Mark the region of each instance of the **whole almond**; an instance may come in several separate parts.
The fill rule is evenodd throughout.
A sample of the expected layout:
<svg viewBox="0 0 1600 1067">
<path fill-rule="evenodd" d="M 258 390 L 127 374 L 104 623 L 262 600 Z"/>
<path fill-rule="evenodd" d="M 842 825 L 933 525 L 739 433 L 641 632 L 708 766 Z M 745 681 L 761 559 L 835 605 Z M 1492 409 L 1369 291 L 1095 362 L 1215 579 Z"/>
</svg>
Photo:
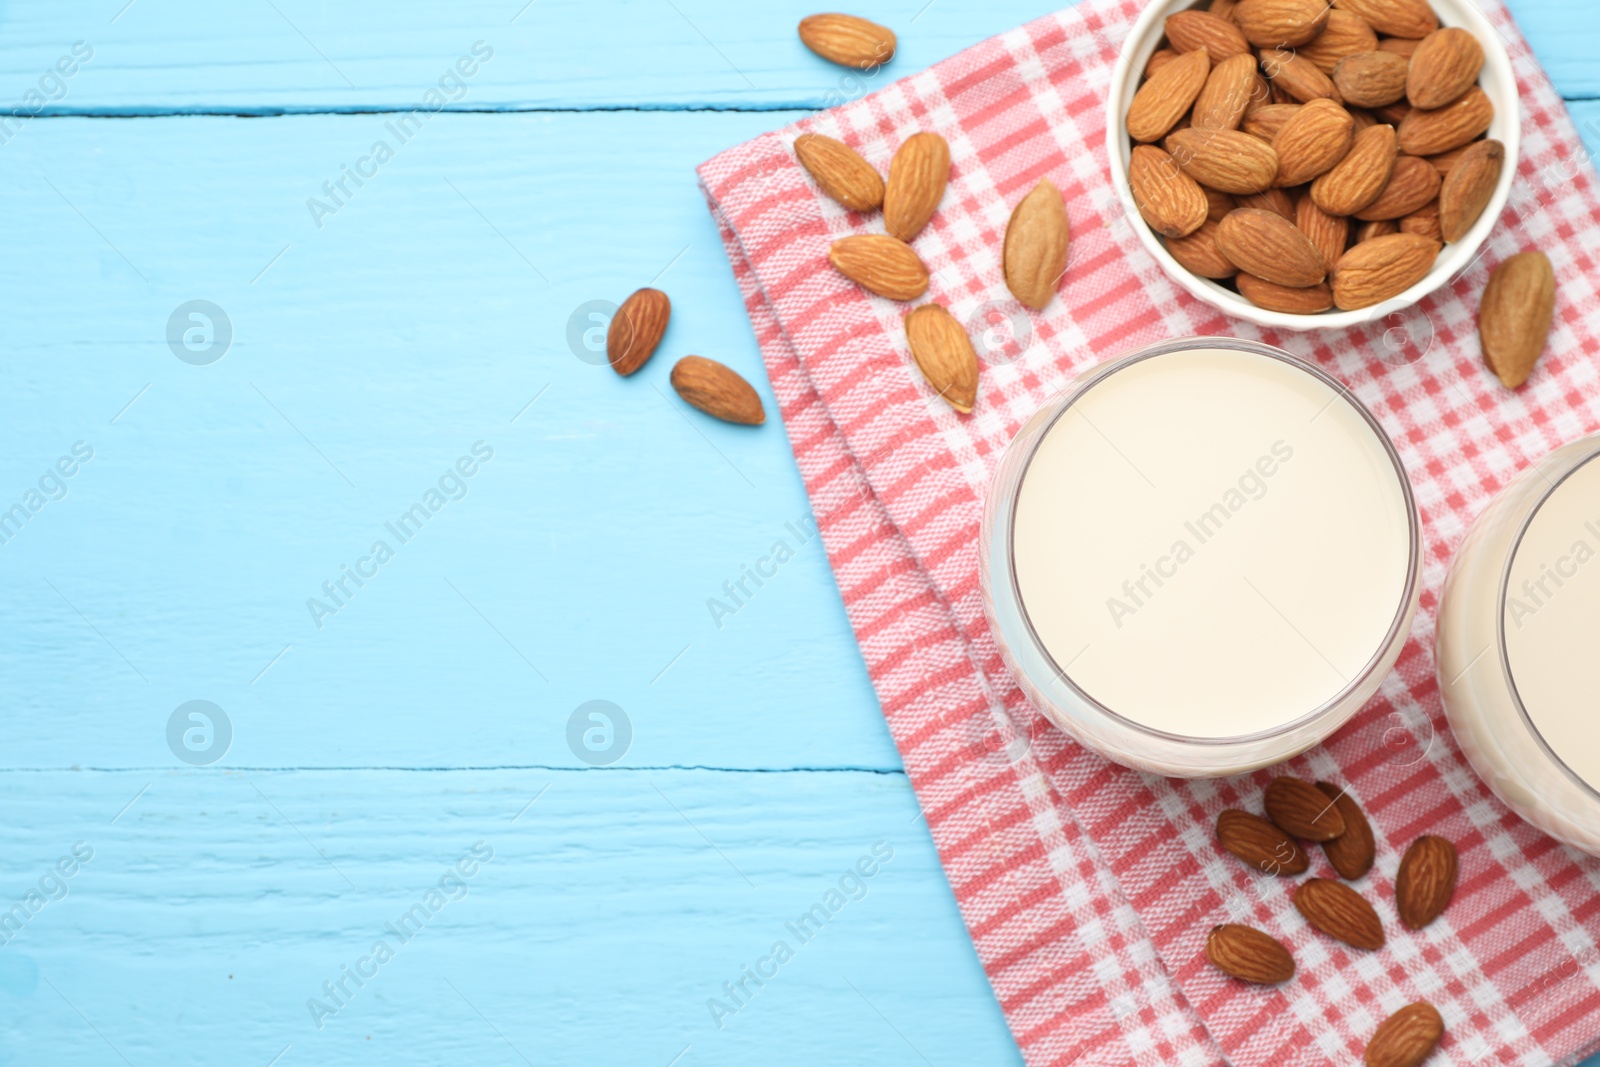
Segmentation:
<svg viewBox="0 0 1600 1067">
<path fill-rule="evenodd" d="M 1291 314 L 1316 314 L 1329 310 L 1334 306 L 1331 289 L 1325 282 L 1310 287 L 1292 288 L 1279 285 L 1246 273 L 1240 272 L 1235 279 L 1239 293 L 1253 304 L 1266 310 Z"/>
<path fill-rule="evenodd" d="M 1126 119 L 1127 132 L 1135 142 L 1148 143 L 1159 140 L 1172 130 L 1176 123 L 1189 112 L 1210 74 L 1211 63 L 1204 48 L 1181 55 L 1158 70 L 1136 93 L 1130 105 Z"/>
<path fill-rule="evenodd" d="M 1422 39 L 1438 27 L 1437 18 L 1426 0 L 1333 0 L 1335 6 L 1360 16 L 1380 34 L 1405 38 Z"/>
<path fill-rule="evenodd" d="M 944 306 L 930 303 L 917 307 L 905 315 L 903 321 L 909 347 L 914 360 L 928 383 L 952 408 L 963 414 L 970 413 L 975 403 L 979 371 L 976 354 L 967 333 Z"/>
<path fill-rule="evenodd" d="M 1219 63 L 1231 56 L 1250 53 L 1250 45 L 1236 24 L 1209 12 L 1187 10 L 1169 16 L 1163 25 L 1170 45 L 1180 53 L 1207 52 L 1209 63 Z"/>
<path fill-rule="evenodd" d="M 1413 109 L 1398 126 L 1399 149 L 1409 155 L 1424 156 L 1436 155 L 1467 144 L 1488 130 L 1494 118 L 1494 105 L 1481 87 L 1474 86 L 1453 102 L 1435 110 Z"/>
<path fill-rule="evenodd" d="M 1284 876 L 1302 874 L 1309 866 L 1309 858 L 1294 840 L 1264 818 L 1237 809 L 1228 809 L 1219 814 L 1216 826 L 1216 836 L 1224 849 L 1250 866 L 1271 875 Z"/>
<path fill-rule="evenodd" d="M 1328 272 L 1328 266 L 1321 252 L 1290 222 L 1275 212 L 1243 208 L 1227 216 L 1219 225 L 1216 239 L 1219 250 L 1243 272 L 1282 286 L 1300 288 L 1316 285 L 1324 280 Z"/>
<path fill-rule="evenodd" d="M 1194 104 L 1191 123 L 1193 127 L 1204 129 L 1237 129 L 1246 111 L 1257 83 L 1257 68 L 1255 58 L 1247 53 L 1230 57 L 1215 65 Z"/>
<path fill-rule="evenodd" d="M 1359 243 L 1345 253 L 1334 268 L 1331 279 L 1336 305 L 1343 310 L 1355 310 L 1375 305 L 1398 296 L 1425 278 L 1433 266 L 1441 247 L 1440 243 L 1424 236 L 1404 233 L 1395 233 Z"/>
<path fill-rule="evenodd" d="M 1378 37 L 1369 24 L 1359 16 L 1338 8 L 1333 8 L 1329 10 L 1326 27 L 1319 37 L 1299 49 L 1300 54 L 1325 73 L 1331 76 L 1338 63 L 1347 56 L 1377 50 L 1379 46 Z"/>
<path fill-rule="evenodd" d="M 1439 202 L 1435 201 L 1398 220 L 1399 232 L 1422 235 L 1437 241 L 1444 241 Z"/>
<path fill-rule="evenodd" d="M 836 139 L 808 132 L 796 139 L 793 147 L 800 162 L 824 193 L 848 210 L 864 212 L 881 208 L 884 196 L 884 182 L 876 170 L 852 148 Z"/>
<path fill-rule="evenodd" d="M 801 20 L 798 31 L 802 43 L 819 56 L 840 65 L 865 71 L 889 62 L 895 54 L 897 44 L 895 34 L 886 28 L 856 16 L 834 13 L 811 15 Z"/>
<path fill-rule="evenodd" d="M 1406 94 L 1414 108 L 1437 109 L 1459 98 L 1477 82 L 1486 58 L 1481 43 L 1468 31 L 1455 27 L 1436 30 L 1421 41 L 1410 60 Z"/>
<path fill-rule="evenodd" d="M 1352 215 L 1371 204 L 1383 191 L 1392 175 L 1396 159 L 1396 132 L 1392 126 L 1380 125 L 1365 129 L 1356 135 L 1351 149 L 1340 162 L 1311 183 L 1310 194 L 1320 208 L 1332 215 Z"/>
<path fill-rule="evenodd" d="M 1360 244 L 1368 242 L 1380 237 L 1387 236 L 1401 232 L 1398 220 L 1374 220 L 1360 223 L 1356 228 L 1353 235 L 1352 244 Z"/>
<path fill-rule="evenodd" d="M 670 319 L 671 307 L 670 299 L 663 291 L 646 287 L 632 293 L 617 310 L 607 330 L 606 345 L 608 360 L 613 370 L 624 377 L 633 374 L 651 357 L 661 340 Z"/>
<path fill-rule="evenodd" d="M 1153 145 L 1138 145 L 1130 154 L 1129 171 L 1130 186 L 1141 215 L 1156 233 L 1172 238 L 1180 238 L 1195 232 L 1208 217 L 1209 206 L 1206 194 L 1194 180 L 1182 171 L 1166 151 Z"/>
<path fill-rule="evenodd" d="M 1068 217 L 1060 191 L 1048 178 L 1044 178 L 1018 203 L 1009 221 L 1003 244 L 1004 277 L 1008 288 L 1022 304 L 1041 311 L 1051 300 L 1067 263 L 1069 238 Z"/>
<path fill-rule="evenodd" d="M 939 205 L 948 182 L 950 171 L 950 151 L 946 140 L 937 133 L 921 132 L 908 137 L 901 145 L 891 160 L 883 204 L 884 221 L 888 233 L 908 243 L 920 233 Z"/>
<path fill-rule="evenodd" d="M 914 250 L 905 243 L 887 235 L 860 234 L 844 237 L 834 242 L 829 251 L 829 260 L 835 269 L 870 292 L 895 300 L 913 300 L 925 293 L 929 283 L 929 276 L 926 268 Z"/>
<path fill-rule="evenodd" d="M 1320 99 L 1306 104 L 1287 119 L 1271 143 L 1279 158 L 1279 169 L 1275 182 L 1279 187 L 1291 187 L 1306 183 L 1328 171 L 1342 160 L 1350 151 L 1355 138 L 1354 121 L 1347 110 L 1330 100 Z"/>
<path fill-rule="evenodd" d="M 1328 22 L 1328 5 L 1322 0 L 1239 0 L 1231 16 L 1249 42 L 1259 48 L 1296 48 L 1310 43 L 1323 33 Z"/>
<path fill-rule="evenodd" d="M 1330 863 L 1343 879 L 1354 880 L 1363 877 L 1371 868 L 1375 859 L 1375 840 L 1370 824 L 1360 807 L 1347 791 L 1331 783 L 1318 782 L 1315 787 L 1332 802 L 1344 821 L 1345 829 L 1341 835 L 1322 844 L 1323 850 Z"/>
<path fill-rule="evenodd" d="M 1395 885 L 1396 907 L 1403 924 L 1412 929 L 1422 929 L 1444 912 L 1453 894 L 1457 876 L 1457 851 L 1451 842 L 1438 836 L 1424 835 L 1414 841 L 1403 856 L 1396 877 Z"/>
<path fill-rule="evenodd" d="M 1241 208 L 1249 208 L 1270 211 L 1292 223 L 1296 222 L 1296 213 L 1293 199 L 1285 189 L 1273 188 L 1257 194 L 1243 195 L 1237 198 L 1237 206 Z"/>
<path fill-rule="evenodd" d="M 1331 840 L 1344 832 L 1345 826 L 1341 815 L 1333 802 L 1312 784 L 1290 777 L 1277 777 L 1269 784 L 1264 795 L 1264 805 L 1268 818 L 1281 829 L 1295 837 L 1320 842 Z"/>
<path fill-rule="evenodd" d="M 688 355 L 679 360 L 670 374 L 670 381 L 675 390 L 684 400 L 702 411 L 724 421 L 746 425 L 761 425 L 764 421 L 764 411 L 760 398 L 752 386 L 732 369 L 720 363 L 700 356 Z"/>
<path fill-rule="evenodd" d="M 1321 98 L 1331 99 L 1337 103 L 1343 102 L 1339 91 L 1332 80 L 1310 61 L 1292 50 L 1273 49 L 1262 51 L 1260 58 L 1262 68 L 1271 83 L 1285 92 L 1293 99 L 1302 103 Z"/>
<path fill-rule="evenodd" d="M 1263 932 L 1241 924 L 1223 924 L 1213 928 L 1206 941 L 1205 952 L 1209 961 L 1220 970 L 1233 977 L 1256 984 L 1276 984 L 1289 980 L 1295 974 L 1295 964 L 1292 954 L 1280 941 Z"/>
<path fill-rule="evenodd" d="M 1381 1023 L 1368 1043 L 1364 1054 L 1367 1067 L 1416 1067 L 1430 1055 L 1443 1035 L 1443 1020 L 1436 1008 L 1425 1002 L 1415 1002 L 1402 1008 Z"/>
<path fill-rule="evenodd" d="M 1421 44 L 1421 39 L 1391 37 L 1384 37 L 1379 39 L 1378 48 L 1384 51 L 1392 52 L 1410 59 Z"/>
<path fill-rule="evenodd" d="M 1368 108 L 1385 107 L 1406 97 L 1409 62 L 1405 58 L 1392 53 L 1376 50 L 1344 58 L 1335 69 L 1331 78 L 1346 103 Z"/>
<path fill-rule="evenodd" d="M 1269 104 L 1247 113 L 1241 124 L 1243 131 L 1271 142 L 1293 116 L 1301 110 L 1304 105 L 1296 104 Z"/>
<path fill-rule="evenodd" d="M 1239 131 L 1186 129 L 1173 132 L 1165 142 L 1167 149 L 1182 170 L 1201 184 L 1227 193 L 1240 195 L 1260 192 L 1272 186 L 1278 172 L 1279 160 L 1271 146 L 1252 136 Z"/>
<path fill-rule="evenodd" d="M 1525 382 L 1546 345 L 1553 318 L 1555 295 L 1555 281 L 1551 262 L 1543 252 L 1527 252 L 1510 257 L 1495 269 L 1485 289 L 1480 308 L 1479 331 L 1485 362 L 1507 388 L 1516 389 Z"/>
<path fill-rule="evenodd" d="M 1144 73 L 1146 78 L 1153 76 L 1158 70 L 1172 60 L 1177 58 L 1179 54 L 1176 50 L 1169 48 L 1161 48 L 1152 54 L 1146 65 Z"/>
<path fill-rule="evenodd" d="M 1371 204 L 1356 213 L 1355 217 L 1363 221 L 1399 219 L 1434 201 L 1440 194 L 1441 182 L 1437 170 L 1427 160 L 1402 154 L 1396 160 L 1390 180 L 1378 198 Z"/>
<path fill-rule="evenodd" d="M 1444 179 L 1439 196 L 1439 218 L 1443 239 L 1450 242 L 1460 241 L 1477 221 L 1493 196 L 1501 178 L 1505 161 L 1505 147 L 1499 140 L 1487 139 L 1469 145 Z"/>
<path fill-rule="evenodd" d="M 1218 224 L 1208 218 L 1199 229 L 1185 237 L 1167 238 L 1164 243 L 1168 251 L 1181 266 L 1198 276 L 1215 280 L 1222 280 L 1233 277 L 1238 270 L 1217 248 L 1215 240 Z"/>
<path fill-rule="evenodd" d="M 1350 224 L 1348 217 L 1331 215 L 1321 209 L 1309 195 L 1302 195 L 1297 202 L 1295 220 L 1297 228 L 1318 248 L 1331 268 L 1342 255 L 1349 243 Z M 1331 306 L 1331 290 L 1329 300 Z"/>
<path fill-rule="evenodd" d="M 1309 923 L 1323 933 L 1355 948 L 1374 950 L 1384 946 L 1385 938 L 1380 919 L 1374 909 L 1359 893 L 1339 882 L 1320 878 L 1314 878 L 1296 887 L 1293 897 L 1294 906 Z"/>
</svg>

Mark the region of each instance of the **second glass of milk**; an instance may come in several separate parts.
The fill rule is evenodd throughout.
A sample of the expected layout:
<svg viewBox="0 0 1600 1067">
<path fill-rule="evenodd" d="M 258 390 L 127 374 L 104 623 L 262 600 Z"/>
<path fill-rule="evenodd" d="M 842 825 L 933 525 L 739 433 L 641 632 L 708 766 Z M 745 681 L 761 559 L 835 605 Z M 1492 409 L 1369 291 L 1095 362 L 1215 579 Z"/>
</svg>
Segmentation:
<svg viewBox="0 0 1600 1067">
<path fill-rule="evenodd" d="M 1421 531 L 1409 483 L 1393 446 L 1371 415 L 1337 380 L 1281 350 L 1241 339 L 1194 338 L 1158 345 L 1100 365 L 1027 422 L 1009 447 L 988 494 L 982 541 L 984 600 L 1001 649 L 1023 688 L 1047 717 L 1087 745 L 1126 765 L 1174 776 L 1223 776 L 1280 762 L 1323 740 L 1370 700 L 1402 649 L 1417 603 Z"/>
</svg>

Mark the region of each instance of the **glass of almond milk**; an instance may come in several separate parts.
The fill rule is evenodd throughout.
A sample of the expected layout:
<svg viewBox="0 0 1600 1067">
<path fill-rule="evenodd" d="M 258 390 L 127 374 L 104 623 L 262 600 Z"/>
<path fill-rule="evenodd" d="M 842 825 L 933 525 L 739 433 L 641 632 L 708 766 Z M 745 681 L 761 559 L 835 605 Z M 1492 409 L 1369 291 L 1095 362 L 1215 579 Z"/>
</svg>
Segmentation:
<svg viewBox="0 0 1600 1067">
<path fill-rule="evenodd" d="M 1410 485 L 1390 440 L 1365 408 L 1335 378 L 1281 350 L 1255 342 L 1223 338 L 1193 338 L 1159 344 L 1096 366 L 1027 422 L 1007 449 L 987 497 L 981 543 L 984 602 L 1002 653 L 1026 693 L 1048 718 L 1086 745 L 1125 765 L 1170 776 L 1224 776 L 1274 764 L 1310 748 L 1342 725 L 1372 696 L 1400 653 L 1417 605 L 1421 532 Z"/>
<path fill-rule="evenodd" d="M 1600 434 L 1563 446 L 1514 478 L 1476 521 L 1453 561 L 1443 591 L 1436 641 L 1437 674 L 1444 706 L 1455 736 L 1480 776 L 1514 811 L 1559 840 L 1600 856 Z"/>
</svg>

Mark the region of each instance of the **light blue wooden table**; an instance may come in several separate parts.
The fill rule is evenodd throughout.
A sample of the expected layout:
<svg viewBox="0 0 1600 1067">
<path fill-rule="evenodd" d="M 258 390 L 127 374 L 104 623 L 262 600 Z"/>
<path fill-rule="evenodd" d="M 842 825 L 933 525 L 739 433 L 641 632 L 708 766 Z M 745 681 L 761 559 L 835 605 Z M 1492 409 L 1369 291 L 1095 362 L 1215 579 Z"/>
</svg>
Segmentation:
<svg viewBox="0 0 1600 1067">
<path fill-rule="evenodd" d="M 717 151 L 821 106 L 842 75 L 801 49 L 792 27 L 811 8 L 794 2 L 503 0 L 397 5 L 368 0 L 58 0 L 0 7 L 0 98 L 35 117 L 0 124 L 6 364 L 0 407 L 0 513 L 0 587 L 8 622 L 0 666 L 8 739 L 0 761 L 0 940 L 0 1062 L 18 1064 L 1010 1063 L 1018 1058 L 972 950 L 865 675 L 820 545 L 813 539 L 735 616 L 714 624 L 705 601 L 809 511 L 781 426 L 726 428 L 685 409 L 665 384 L 672 358 L 689 350 L 725 360 L 771 393 L 692 168 Z M 901 31 L 897 77 L 1051 8 L 1039 0 L 867 2 L 859 10 Z M 1600 34 L 1588 0 L 1517 0 L 1525 32 L 1600 149 Z M 586 305 L 655 281 L 675 300 L 666 354 L 625 382 L 597 363 Z M 847 907 L 720 1027 L 707 1004 L 875 847 L 884 860 Z M 398 134 L 390 126 L 433 89 L 449 110 Z M 609 738 L 584 705 L 611 702 Z"/>
</svg>

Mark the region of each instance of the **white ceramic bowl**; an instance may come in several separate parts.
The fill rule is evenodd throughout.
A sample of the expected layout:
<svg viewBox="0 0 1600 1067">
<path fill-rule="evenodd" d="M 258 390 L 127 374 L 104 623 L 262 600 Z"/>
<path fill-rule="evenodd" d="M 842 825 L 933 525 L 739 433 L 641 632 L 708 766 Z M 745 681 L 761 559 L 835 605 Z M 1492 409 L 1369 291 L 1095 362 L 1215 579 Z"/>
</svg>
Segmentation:
<svg viewBox="0 0 1600 1067">
<path fill-rule="evenodd" d="M 1464 27 L 1482 43 L 1486 59 L 1479 83 L 1495 106 L 1495 117 L 1487 135 L 1506 145 L 1506 163 L 1495 193 L 1481 217 L 1461 241 L 1446 245 L 1429 275 L 1399 296 L 1375 306 L 1353 311 L 1332 311 L 1316 315 L 1289 314 L 1262 309 L 1215 282 L 1189 272 L 1176 261 L 1140 215 L 1127 176 L 1131 147 L 1123 121 L 1148 61 L 1164 35 L 1164 20 L 1171 14 L 1198 6 L 1194 0 L 1153 0 L 1135 23 L 1114 67 L 1107 105 L 1107 141 L 1112 183 L 1120 195 L 1125 212 L 1143 245 L 1175 282 L 1200 299 L 1230 315 L 1261 326 L 1297 330 L 1344 328 L 1378 320 L 1416 303 L 1471 264 L 1505 207 L 1516 171 L 1520 147 L 1520 109 L 1515 78 L 1501 37 L 1471 0 L 1430 0 L 1442 25 Z"/>
</svg>

